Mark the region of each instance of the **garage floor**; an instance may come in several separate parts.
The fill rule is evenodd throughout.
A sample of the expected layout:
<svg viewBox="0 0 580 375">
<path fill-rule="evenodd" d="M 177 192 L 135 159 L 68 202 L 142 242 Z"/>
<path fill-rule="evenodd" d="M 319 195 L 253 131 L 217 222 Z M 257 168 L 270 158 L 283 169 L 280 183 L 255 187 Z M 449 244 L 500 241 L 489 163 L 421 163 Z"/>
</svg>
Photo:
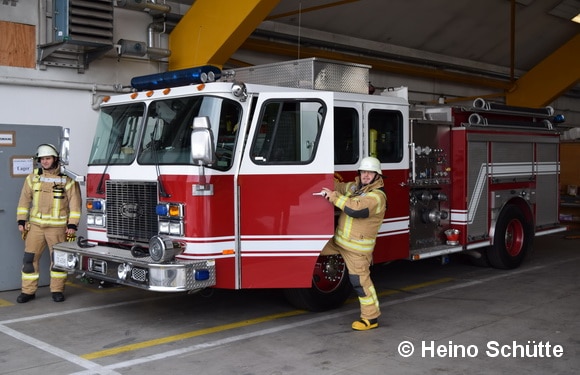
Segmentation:
<svg viewBox="0 0 580 375">
<path fill-rule="evenodd" d="M 580 368 L 580 232 L 567 232 L 536 238 L 533 254 L 522 267 L 510 271 L 473 267 L 463 256 L 453 256 L 445 266 L 437 258 L 414 263 L 403 261 L 375 267 L 373 273 L 383 312 L 378 329 L 365 332 L 352 331 L 349 324 L 358 317 L 358 305 L 354 298 L 339 309 L 324 313 L 312 313 L 294 310 L 276 290 L 220 291 L 193 295 L 153 293 L 124 287 L 102 287 L 71 278 L 66 291 L 67 300 L 63 303 L 52 302 L 48 288 L 40 288 L 36 299 L 24 305 L 14 303 L 19 291 L 0 292 L 0 374 L 367 374 L 551 374 L 577 374 Z"/>
</svg>

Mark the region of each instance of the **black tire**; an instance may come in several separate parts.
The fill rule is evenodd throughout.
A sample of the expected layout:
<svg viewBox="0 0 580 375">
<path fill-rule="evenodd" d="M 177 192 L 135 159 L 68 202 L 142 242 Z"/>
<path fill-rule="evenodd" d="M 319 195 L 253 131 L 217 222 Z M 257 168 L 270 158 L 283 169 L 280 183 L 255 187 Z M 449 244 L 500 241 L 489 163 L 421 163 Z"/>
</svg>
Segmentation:
<svg viewBox="0 0 580 375">
<path fill-rule="evenodd" d="M 501 212 L 497 221 L 492 245 L 487 252 L 487 257 L 492 267 L 503 269 L 511 269 L 519 267 L 532 247 L 533 241 L 533 228 L 532 223 L 528 221 L 520 208 L 514 205 L 507 205 Z"/>
<path fill-rule="evenodd" d="M 345 262 L 340 255 L 332 255 L 328 256 L 319 256 L 315 266 L 311 288 L 303 288 L 285 289 L 284 294 L 289 303 L 299 309 L 318 312 L 333 309 L 341 306 L 349 296 L 352 290 Z"/>
</svg>

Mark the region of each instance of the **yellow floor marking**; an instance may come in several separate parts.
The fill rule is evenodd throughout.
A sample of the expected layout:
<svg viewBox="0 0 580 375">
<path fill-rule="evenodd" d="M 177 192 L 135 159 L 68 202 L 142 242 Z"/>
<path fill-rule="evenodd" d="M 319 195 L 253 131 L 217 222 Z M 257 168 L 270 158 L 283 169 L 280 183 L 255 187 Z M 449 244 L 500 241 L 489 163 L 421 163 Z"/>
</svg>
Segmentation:
<svg viewBox="0 0 580 375">
<path fill-rule="evenodd" d="M 82 284 L 78 284 L 67 281 L 65 285 L 68 287 L 76 288 L 85 291 L 91 292 L 96 294 L 111 293 L 123 290 L 127 288 L 123 286 L 116 286 L 108 288 L 101 288 L 95 289 L 94 287 L 90 287 Z M 3 299 L 0 299 L 0 307 L 13 306 L 15 304 Z"/>
<path fill-rule="evenodd" d="M 431 281 L 410 285 L 397 290 L 393 289 L 385 290 L 376 294 L 380 297 L 384 297 L 400 293 L 403 291 L 410 291 L 426 287 L 440 284 L 449 282 L 455 279 L 452 278 L 442 278 Z M 347 303 L 358 302 L 358 298 L 353 298 L 348 300 L 347 299 Z"/>
<path fill-rule="evenodd" d="M 455 280 L 452 278 L 443 278 L 439 279 L 422 283 L 416 284 L 401 288 L 402 291 L 410 291 L 418 289 L 443 283 L 449 282 Z"/>
<path fill-rule="evenodd" d="M 223 325 L 180 334 L 157 339 L 150 340 L 139 343 L 133 344 L 96 352 L 86 354 L 81 356 L 82 358 L 90 360 L 107 356 L 115 355 L 121 353 L 154 346 L 168 343 L 204 335 L 252 325 L 270 321 L 277 319 L 294 316 L 307 313 L 303 310 L 294 310 L 288 312 L 261 317 Z"/>
<path fill-rule="evenodd" d="M 104 357 L 116 355 L 122 353 L 155 346 L 191 338 L 238 328 L 275 320 L 307 313 L 307 311 L 301 310 L 294 310 L 288 312 L 270 315 L 258 318 L 241 321 L 203 329 L 146 341 L 95 352 L 85 354 L 80 356 L 88 360 L 92 360 Z M 386 296 L 400 293 L 403 291 L 409 291 L 452 281 L 452 278 L 444 278 L 426 282 L 407 286 L 398 290 L 387 290 L 377 294 L 380 296 Z M 356 299 L 349 299 L 346 303 L 351 303 L 358 300 Z"/>
</svg>

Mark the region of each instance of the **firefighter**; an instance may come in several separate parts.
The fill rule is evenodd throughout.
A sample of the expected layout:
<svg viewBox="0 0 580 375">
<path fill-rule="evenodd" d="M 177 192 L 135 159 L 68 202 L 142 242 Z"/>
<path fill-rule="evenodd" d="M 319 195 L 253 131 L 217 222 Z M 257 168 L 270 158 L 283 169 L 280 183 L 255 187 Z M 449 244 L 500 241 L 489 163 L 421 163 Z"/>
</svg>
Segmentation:
<svg viewBox="0 0 580 375">
<path fill-rule="evenodd" d="M 51 256 L 50 287 L 53 302 L 62 302 L 66 299 L 63 294 L 67 273 L 52 268 L 52 248 L 54 244 L 74 239 L 81 214 L 81 195 L 78 183 L 60 172 L 59 155 L 57 150 L 52 144 L 42 144 L 37 147 L 36 160 L 41 166 L 26 177 L 21 193 L 17 208 L 17 216 L 18 228 L 25 242 L 22 272 L 22 292 L 17 298 L 17 303 L 25 303 L 35 298 L 39 276 L 39 260 L 47 245 Z"/>
<path fill-rule="evenodd" d="M 378 327 L 378 318 L 380 314 L 378 298 L 370 276 L 370 265 L 378 231 L 382 223 L 386 209 L 387 202 L 379 160 L 373 157 L 364 157 L 360 163 L 357 176 L 354 182 L 341 182 L 335 181 L 334 191 L 324 187 L 321 195 L 341 211 L 335 233 L 322 250 L 322 255 L 340 254 L 345 261 L 349 274 L 349 278 L 359 300 L 361 312 L 360 319 L 352 323 L 352 330 L 363 331 Z"/>
</svg>

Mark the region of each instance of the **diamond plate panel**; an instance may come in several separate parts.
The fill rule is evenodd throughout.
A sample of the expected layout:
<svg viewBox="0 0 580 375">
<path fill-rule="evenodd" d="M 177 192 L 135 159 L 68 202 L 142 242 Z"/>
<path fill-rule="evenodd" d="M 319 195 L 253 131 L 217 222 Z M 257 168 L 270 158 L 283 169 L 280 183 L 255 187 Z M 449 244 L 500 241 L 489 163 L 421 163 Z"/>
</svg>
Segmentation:
<svg viewBox="0 0 580 375">
<path fill-rule="evenodd" d="M 334 61 L 315 58 L 297 60 L 236 69 L 235 80 L 250 83 L 296 88 L 368 94 L 369 72 L 370 66 L 366 65 Z"/>
</svg>

